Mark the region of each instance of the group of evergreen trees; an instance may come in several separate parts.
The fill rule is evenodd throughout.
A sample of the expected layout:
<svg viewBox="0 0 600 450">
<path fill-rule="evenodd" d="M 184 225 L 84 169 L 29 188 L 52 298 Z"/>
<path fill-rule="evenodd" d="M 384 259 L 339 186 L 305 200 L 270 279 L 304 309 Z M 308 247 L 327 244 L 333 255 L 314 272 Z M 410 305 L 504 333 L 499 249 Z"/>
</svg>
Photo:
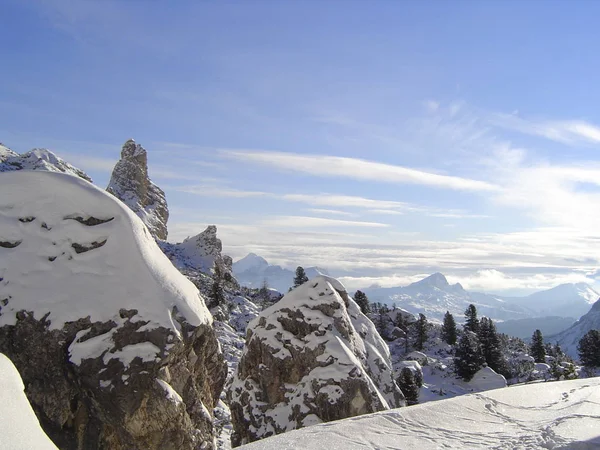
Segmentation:
<svg viewBox="0 0 600 450">
<path fill-rule="evenodd" d="M 504 353 L 502 341 L 494 323 L 491 319 L 485 317 L 478 319 L 476 307 L 470 304 L 465 311 L 465 322 L 462 333 L 455 352 L 455 368 L 457 375 L 467 381 L 471 379 L 476 372 L 482 368 L 485 364 L 498 373 L 508 375 L 508 368 Z M 456 329 L 452 315 L 448 312 L 444 324 L 447 336 L 456 336 Z"/>
<path fill-rule="evenodd" d="M 600 367 L 600 330 L 595 329 L 588 331 L 578 343 L 578 351 L 581 363 L 587 368 Z"/>
</svg>

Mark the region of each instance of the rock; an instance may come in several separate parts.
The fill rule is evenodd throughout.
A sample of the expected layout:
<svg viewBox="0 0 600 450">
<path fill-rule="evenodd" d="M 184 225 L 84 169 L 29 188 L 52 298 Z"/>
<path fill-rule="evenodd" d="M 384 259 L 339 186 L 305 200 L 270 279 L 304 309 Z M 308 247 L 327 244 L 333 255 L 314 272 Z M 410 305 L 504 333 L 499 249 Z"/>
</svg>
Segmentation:
<svg viewBox="0 0 600 450">
<path fill-rule="evenodd" d="M 122 201 L 136 214 L 141 218 L 156 239 L 167 240 L 167 224 L 169 213 L 164 192 L 150 180 L 148 175 L 147 154 L 146 150 L 131 138 L 122 146 L 121 158 L 115 166 L 108 186 L 107 191 Z"/>
<path fill-rule="evenodd" d="M 176 270 L 161 251 L 141 220 L 119 201 L 91 184 L 77 178 L 55 173 L 19 171 L 0 175 L 0 241 L 21 242 L 14 248 L 0 248 L 0 351 L 11 359 L 21 374 L 27 396 L 45 432 L 60 449 L 212 449 L 215 441 L 212 412 L 218 401 L 227 375 L 227 368 L 212 326 L 212 319 L 196 287 Z"/>
<path fill-rule="evenodd" d="M 34 149 L 21 155 L 0 144 L 0 172 L 7 172 L 19 170 L 36 170 L 65 173 L 82 178 L 92 183 L 92 179 L 83 171 L 75 167 L 63 160 L 47 149 Z"/>
<path fill-rule="evenodd" d="M 389 351 L 370 320 L 366 318 L 338 280 L 320 275 L 285 295 L 279 302 L 262 312 L 248 327 L 245 349 L 228 393 L 234 430 L 232 445 L 238 445 L 313 424 L 404 406 L 404 396 L 393 379 Z"/>
</svg>

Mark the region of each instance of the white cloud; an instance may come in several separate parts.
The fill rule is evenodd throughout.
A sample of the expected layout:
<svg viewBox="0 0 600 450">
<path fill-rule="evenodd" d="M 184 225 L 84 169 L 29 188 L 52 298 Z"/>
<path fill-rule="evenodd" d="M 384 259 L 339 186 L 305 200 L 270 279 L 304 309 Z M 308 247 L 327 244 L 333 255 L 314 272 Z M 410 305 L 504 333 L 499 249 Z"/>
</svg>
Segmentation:
<svg viewBox="0 0 600 450">
<path fill-rule="evenodd" d="M 386 182 L 400 184 L 415 184 L 438 188 L 469 191 L 495 191 L 498 187 L 487 182 L 454 176 L 433 173 L 397 165 L 393 165 L 354 158 L 320 155 L 313 155 L 257 150 L 242 150 L 220 149 L 221 155 L 240 161 L 251 162 L 284 170 L 306 173 L 314 176 L 351 178 L 356 180 Z"/>
<path fill-rule="evenodd" d="M 372 222 L 352 221 L 303 216 L 276 216 L 265 218 L 262 222 L 263 225 L 282 227 L 306 228 L 335 227 L 356 227 L 379 228 L 383 228 L 390 227 L 390 225 L 376 222 Z"/>
<path fill-rule="evenodd" d="M 307 208 L 309 209 L 305 209 L 310 212 L 324 214 L 339 215 L 350 216 L 354 216 L 355 214 L 345 211 L 329 209 L 317 208 Z"/>
</svg>

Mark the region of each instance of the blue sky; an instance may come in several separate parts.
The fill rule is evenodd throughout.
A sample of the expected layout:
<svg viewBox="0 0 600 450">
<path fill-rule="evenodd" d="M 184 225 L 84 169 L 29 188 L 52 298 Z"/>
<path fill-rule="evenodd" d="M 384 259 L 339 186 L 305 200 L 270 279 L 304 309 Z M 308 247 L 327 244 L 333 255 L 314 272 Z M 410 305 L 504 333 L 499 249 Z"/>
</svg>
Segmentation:
<svg viewBox="0 0 600 450">
<path fill-rule="evenodd" d="M 565 282 L 594 281 L 600 265 L 596 250 L 600 225 L 600 166 L 597 155 L 600 145 L 600 104 L 597 18 L 600 10 L 598 2 L 517 2 L 433 1 L 175 2 L 129 1 L 3 1 L 0 7 L 2 17 L 3 69 L 0 73 L 0 141 L 18 152 L 44 146 L 91 174 L 97 184 L 105 187 L 123 142 L 132 136 L 148 150 L 152 179 L 165 190 L 171 211 L 170 240 L 178 241 L 215 223 L 227 252 L 237 259 L 252 250 L 276 264 L 325 266 L 352 288 L 373 284 L 402 285 L 438 270 L 469 288 L 486 291 L 523 293 Z"/>
</svg>

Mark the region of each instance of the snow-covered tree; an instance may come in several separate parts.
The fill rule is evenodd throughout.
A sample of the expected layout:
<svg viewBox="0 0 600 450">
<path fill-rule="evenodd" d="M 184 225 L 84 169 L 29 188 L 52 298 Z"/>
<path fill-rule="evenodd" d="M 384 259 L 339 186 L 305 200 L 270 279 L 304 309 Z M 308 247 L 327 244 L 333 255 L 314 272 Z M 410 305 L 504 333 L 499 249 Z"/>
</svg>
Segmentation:
<svg viewBox="0 0 600 450">
<path fill-rule="evenodd" d="M 474 333 L 478 333 L 479 324 L 479 320 L 478 320 L 476 307 L 471 303 L 467 308 L 465 312 L 465 318 L 464 331 L 470 331 Z"/>
<path fill-rule="evenodd" d="M 419 403 L 419 387 L 416 379 L 411 369 L 405 366 L 401 371 L 400 375 L 397 380 L 397 383 L 405 397 L 408 406 L 414 405 Z"/>
<path fill-rule="evenodd" d="M 476 334 L 470 331 L 465 331 L 462 335 L 457 346 L 454 361 L 456 373 L 458 376 L 468 382 L 478 370 L 482 367 L 485 362 L 485 360 L 481 352 L 479 341 Z"/>
<path fill-rule="evenodd" d="M 532 336 L 530 348 L 530 352 L 532 357 L 534 358 L 536 363 L 545 363 L 546 350 L 544 345 L 543 336 L 540 330 L 536 329 Z"/>
<path fill-rule="evenodd" d="M 296 269 L 294 280 L 294 285 L 293 287 L 295 288 L 303 284 L 308 281 L 308 278 L 303 267 L 299 265 Z"/>
<path fill-rule="evenodd" d="M 600 367 L 600 330 L 592 329 L 582 337 L 578 344 L 578 351 L 581 363 L 586 367 Z"/>
<path fill-rule="evenodd" d="M 452 314 L 448 310 L 444 316 L 444 320 L 441 332 L 441 336 L 444 342 L 450 345 L 455 345 L 457 341 L 457 329 L 455 320 Z"/>
<path fill-rule="evenodd" d="M 359 290 L 358 289 L 354 295 L 354 299 L 360 308 L 362 313 L 366 315 L 370 313 L 371 311 L 370 304 L 367 295 L 363 292 Z"/>
</svg>

